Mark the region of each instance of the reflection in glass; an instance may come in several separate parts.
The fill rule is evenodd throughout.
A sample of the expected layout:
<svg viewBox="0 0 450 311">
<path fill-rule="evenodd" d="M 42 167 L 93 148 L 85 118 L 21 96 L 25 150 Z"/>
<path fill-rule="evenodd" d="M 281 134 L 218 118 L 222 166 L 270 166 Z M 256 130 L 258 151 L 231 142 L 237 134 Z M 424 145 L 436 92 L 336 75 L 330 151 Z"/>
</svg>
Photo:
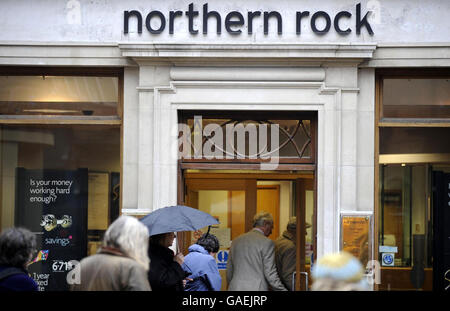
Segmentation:
<svg viewBox="0 0 450 311">
<path fill-rule="evenodd" d="M 59 76 L 0 76 L 0 115 L 48 115 L 71 116 L 117 116 L 117 111 L 119 90 L 117 77 L 89 77 Z"/>
<path fill-rule="evenodd" d="M 187 120 L 186 124 L 190 131 L 191 136 L 190 141 L 185 143 L 192 149 L 182 151 L 184 155 L 194 155 L 199 153 L 197 149 L 206 150 L 213 150 L 212 154 L 216 159 L 235 158 L 248 158 L 252 159 L 263 158 L 266 156 L 278 156 L 282 158 L 303 158 L 307 159 L 311 158 L 311 120 L 244 120 L 222 119 L 204 118 L 199 116 Z M 274 143 L 271 140 L 272 137 L 271 130 L 278 129 L 278 142 Z M 196 143 L 196 135 L 202 140 Z M 266 138 L 263 142 L 261 137 Z"/>
<path fill-rule="evenodd" d="M 450 79 L 439 79 L 383 79 L 382 114 L 382 118 L 450 118 Z"/>
<path fill-rule="evenodd" d="M 120 127 L 93 126 L 17 125 L 5 125 L 0 127 L 0 184 L 2 196 L 0 202 L 1 223 L 0 230 L 14 226 L 24 226 L 36 234 L 40 258 L 34 258 L 29 270 L 34 278 L 47 277 L 48 281 L 40 279 L 39 290 L 67 290 L 66 273 L 71 270 L 70 260 L 80 260 L 85 256 L 95 253 L 100 241 L 101 236 L 111 220 L 118 214 L 118 205 L 112 195 L 116 186 L 120 184 L 120 140 Z"/>
<path fill-rule="evenodd" d="M 379 245 L 397 247 L 397 252 L 395 258 L 394 266 L 403 267 L 412 267 L 412 251 L 413 235 L 422 235 L 429 236 L 429 230 L 432 230 L 429 221 L 430 217 L 428 207 L 429 186 L 428 167 L 425 165 L 382 165 L 380 168 L 380 220 Z M 432 254 L 428 252 L 427 267 L 430 263 Z"/>
<path fill-rule="evenodd" d="M 16 184 L 16 168 L 22 168 L 30 170 L 54 170 L 61 171 L 76 170 L 80 168 L 86 168 L 90 171 L 107 173 L 120 172 L 120 127 L 94 126 L 54 126 L 46 125 L 20 126 L 10 125 L 0 127 L 0 151 L 2 197 L 1 202 L 1 228 L 3 229 L 14 225 L 15 188 Z M 109 201 L 108 193 L 103 194 L 107 196 L 98 202 Z"/>
</svg>

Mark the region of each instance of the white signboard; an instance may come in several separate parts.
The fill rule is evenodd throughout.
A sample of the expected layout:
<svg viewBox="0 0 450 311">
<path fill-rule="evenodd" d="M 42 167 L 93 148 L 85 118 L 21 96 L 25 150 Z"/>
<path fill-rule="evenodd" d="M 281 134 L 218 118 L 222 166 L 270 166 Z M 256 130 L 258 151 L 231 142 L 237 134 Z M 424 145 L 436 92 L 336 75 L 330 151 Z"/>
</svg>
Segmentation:
<svg viewBox="0 0 450 311">
<path fill-rule="evenodd" d="M 92 1 L 76 0 L 57 1 L 37 0 L 17 0 L 13 1 L 0 1 L 0 19 L 2 23 L 1 41 L 80 42 L 107 43 L 131 42 L 186 43 L 294 43 L 365 42 L 375 43 L 448 42 L 450 1 L 446 0 L 423 1 L 419 0 L 398 0 L 394 1 L 380 0 L 295 0 L 273 1 L 251 0 L 221 1 L 167 0 L 127 0 Z M 134 15 L 126 26 L 124 22 L 125 14 L 132 11 L 139 12 L 142 32 L 138 31 L 138 19 Z M 221 25 L 219 32 L 217 22 Z M 128 33 L 124 31 L 127 25 Z"/>
</svg>

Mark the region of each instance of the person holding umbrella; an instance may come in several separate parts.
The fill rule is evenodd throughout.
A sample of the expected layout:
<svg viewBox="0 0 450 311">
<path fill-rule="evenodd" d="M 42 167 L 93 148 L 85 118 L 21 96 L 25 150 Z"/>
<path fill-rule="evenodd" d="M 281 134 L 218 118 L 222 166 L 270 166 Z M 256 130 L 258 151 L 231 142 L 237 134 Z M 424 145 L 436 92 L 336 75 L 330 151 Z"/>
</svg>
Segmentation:
<svg viewBox="0 0 450 311">
<path fill-rule="evenodd" d="M 176 236 L 172 231 L 168 233 L 158 234 L 150 237 L 149 250 L 149 255 L 151 262 L 151 266 L 148 273 L 149 281 L 153 291 L 184 291 L 185 280 L 188 275 L 182 268 L 182 264 L 184 263 L 184 257 L 182 253 L 174 254 L 174 252 L 170 249 Z"/>
<path fill-rule="evenodd" d="M 184 271 L 181 266 L 184 262 L 184 256 L 179 251 L 177 255 L 169 248 L 173 243 L 176 236 L 175 232 L 190 231 L 195 231 L 201 228 L 219 223 L 215 218 L 208 214 L 193 208 L 181 205 L 178 205 L 161 208 L 156 210 L 139 220 L 148 228 L 150 237 L 149 250 L 149 255 L 151 262 L 148 278 L 153 291 L 183 291 L 185 283 L 188 279 L 189 274 Z"/>
</svg>

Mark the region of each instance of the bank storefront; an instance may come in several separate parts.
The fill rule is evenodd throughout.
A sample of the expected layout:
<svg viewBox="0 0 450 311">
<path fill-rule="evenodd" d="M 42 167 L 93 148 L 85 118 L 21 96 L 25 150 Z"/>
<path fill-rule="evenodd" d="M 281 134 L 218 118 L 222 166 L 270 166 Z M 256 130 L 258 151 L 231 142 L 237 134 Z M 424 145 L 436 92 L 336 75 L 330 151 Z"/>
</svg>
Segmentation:
<svg viewBox="0 0 450 311">
<path fill-rule="evenodd" d="M 275 218 L 272 240 L 282 234 L 290 217 L 297 216 L 297 243 L 296 290 L 307 290 L 311 262 L 328 253 L 343 249 L 352 252 L 374 273 L 373 288 L 380 290 L 416 289 L 441 290 L 448 288 L 450 276 L 449 225 L 450 151 L 448 139 L 450 124 L 450 53 L 448 1 L 313 1 L 236 1 L 229 4 L 203 1 L 109 1 L 102 3 L 70 0 L 51 5 L 37 0 L 25 8 L 24 1 L 2 2 L 0 46 L 0 212 L 1 230 L 14 225 L 26 226 L 38 235 L 39 251 L 29 268 L 43 291 L 67 288 L 67 273 L 73 269 L 72 262 L 95 252 L 104 230 L 120 213 L 139 217 L 166 205 L 185 204 L 209 213 L 221 221 L 212 231 L 220 238 L 221 252 L 216 261 L 224 274 L 226 254 L 232 240 L 249 229 L 255 212 L 269 210 Z M 180 233 L 179 244 L 185 252 L 198 233 Z"/>
</svg>

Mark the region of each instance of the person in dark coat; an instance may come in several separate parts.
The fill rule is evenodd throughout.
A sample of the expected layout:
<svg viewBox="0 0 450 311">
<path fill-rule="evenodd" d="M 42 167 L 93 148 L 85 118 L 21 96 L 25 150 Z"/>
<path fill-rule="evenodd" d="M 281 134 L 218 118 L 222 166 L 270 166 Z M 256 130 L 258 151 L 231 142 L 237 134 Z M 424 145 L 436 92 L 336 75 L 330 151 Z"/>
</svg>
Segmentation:
<svg viewBox="0 0 450 311">
<path fill-rule="evenodd" d="M 219 242 L 216 236 L 208 233 L 202 235 L 197 241 L 197 242 L 189 247 L 189 253 L 186 257 L 182 266 L 186 272 L 191 273 L 190 277 L 193 281 L 188 281 L 185 288 L 186 291 L 220 291 L 221 287 L 221 282 L 222 280 L 216 262 L 214 258 L 219 249 Z"/>
<path fill-rule="evenodd" d="M 22 228 L 8 228 L 0 236 L 0 291 L 37 291 L 38 289 L 37 283 L 28 275 L 27 266 L 31 260 L 36 250 L 36 239 L 33 233 L 26 229 Z"/>
<path fill-rule="evenodd" d="M 173 243 L 173 241 L 176 236 L 173 232 L 155 235 L 150 237 L 149 249 L 150 265 L 148 276 L 151 287 L 153 291 L 183 291 L 185 279 L 187 275 L 181 266 L 184 261 L 184 256 L 180 253 L 175 256 L 173 251 L 169 248 Z"/>
<path fill-rule="evenodd" d="M 287 289 L 292 291 L 293 272 L 297 271 L 296 270 L 296 249 L 297 251 L 296 242 L 296 236 L 297 220 L 295 216 L 290 218 L 288 223 L 286 229 L 280 237 L 274 242 L 275 246 L 275 262 L 278 273 L 283 284 Z M 306 229 L 311 227 L 310 223 L 306 223 Z M 307 233 L 305 230 L 305 236 Z"/>
</svg>

